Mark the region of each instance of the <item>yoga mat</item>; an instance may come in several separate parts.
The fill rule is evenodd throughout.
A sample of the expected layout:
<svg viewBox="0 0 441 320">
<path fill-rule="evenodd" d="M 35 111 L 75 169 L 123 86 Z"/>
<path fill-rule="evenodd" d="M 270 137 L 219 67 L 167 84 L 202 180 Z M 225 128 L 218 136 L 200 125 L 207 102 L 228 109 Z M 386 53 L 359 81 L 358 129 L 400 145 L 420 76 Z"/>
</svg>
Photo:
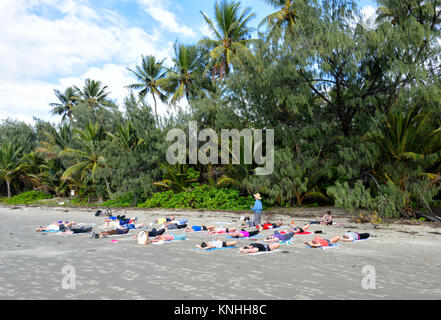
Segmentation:
<svg viewBox="0 0 441 320">
<path fill-rule="evenodd" d="M 207 249 L 193 248 L 194 250 L 203 251 L 211 251 L 224 249 L 228 249 L 237 248 L 236 246 L 231 246 L 229 247 L 215 248 Z"/>
<path fill-rule="evenodd" d="M 282 241 L 278 242 L 283 245 L 291 245 L 293 240 L 284 240 Z"/>
<path fill-rule="evenodd" d="M 250 237 L 234 238 L 235 239 L 250 239 L 260 237 L 266 237 L 263 235 L 255 235 Z M 232 238 L 234 237 L 228 236 L 225 238 Z"/>
<path fill-rule="evenodd" d="M 341 245 L 339 244 L 331 244 L 333 245 L 322 247 L 312 247 L 308 245 L 305 245 L 306 247 L 318 249 L 326 249 L 338 247 Z"/>
<path fill-rule="evenodd" d="M 281 250 L 279 249 L 275 249 L 277 250 L 267 251 L 262 251 L 255 253 L 248 253 L 251 255 L 268 254 L 269 253 L 279 252 Z"/>
<path fill-rule="evenodd" d="M 295 233 L 295 235 L 308 235 L 313 233 L 310 232 L 305 232 L 301 233 Z"/>
<path fill-rule="evenodd" d="M 351 242 L 356 242 L 369 240 L 369 237 L 368 239 L 364 239 L 354 240 Z"/>
<path fill-rule="evenodd" d="M 152 242 L 151 244 L 157 245 L 161 245 L 167 243 L 178 241 L 186 241 L 184 240 L 161 240 L 157 242 Z"/>
</svg>

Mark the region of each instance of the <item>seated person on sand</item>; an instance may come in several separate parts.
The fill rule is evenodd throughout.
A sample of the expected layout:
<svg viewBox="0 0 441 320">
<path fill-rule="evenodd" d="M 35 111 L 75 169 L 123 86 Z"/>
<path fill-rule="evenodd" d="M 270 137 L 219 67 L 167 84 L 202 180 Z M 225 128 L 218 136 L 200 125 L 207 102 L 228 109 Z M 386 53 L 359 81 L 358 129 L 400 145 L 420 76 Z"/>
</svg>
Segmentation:
<svg viewBox="0 0 441 320">
<path fill-rule="evenodd" d="M 251 243 L 251 244 L 240 249 L 240 252 L 243 253 L 250 253 L 265 252 L 272 251 L 279 248 L 281 246 L 280 243 L 263 244 L 259 243 Z"/>
<path fill-rule="evenodd" d="M 355 232 L 347 231 L 340 240 L 346 242 L 352 242 L 358 240 L 368 239 L 370 236 L 370 234 L 368 233 L 362 233 L 362 234 Z"/>
<path fill-rule="evenodd" d="M 284 234 L 282 234 L 278 231 L 276 230 L 274 233 L 274 234 L 268 236 L 265 240 L 265 242 L 272 242 L 287 241 L 291 239 L 294 235 L 296 233 L 292 231 Z"/>
<path fill-rule="evenodd" d="M 181 235 L 176 235 L 172 233 L 167 233 L 169 234 L 163 234 L 155 237 L 155 239 L 152 239 L 151 242 L 165 241 L 180 240 L 186 240 L 186 236 L 185 234 Z"/>
<path fill-rule="evenodd" d="M 331 239 L 330 240 L 321 238 L 319 235 L 316 235 L 314 239 L 310 241 L 305 241 L 304 243 L 309 246 L 315 248 L 322 247 L 326 247 L 332 245 L 330 244 L 335 244 L 341 239 L 340 236 L 337 236 Z"/>
<path fill-rule="evenodd" d="M 54 222 L 51 224 L 47 226 L 41 226 L 35 230 L 37 231 L 35 232 L 52 231 L 66 231 L 66 230 L 71 228 L 72 226 L 77 224 L 76 222 L 62 221 L 57 221 L 59 222 Z"/>
<path fill-rule="evenodd" d="M 310 224 L 317 224 L 328 225 L 332 225 L 333 221 L 332 220 L 332 215 L 331 211 L 327 211 L 327 213 L 322 217 L 320 221 L 311 221 Z"/>
<path fill-rule="evenodd" d="M 215 248 L 219 248 L 232 247 L 236 245 L 237 243 L 238 242 L 234 241 L 225 242 L 219 239 L 218 240 L 206 242 L 202 242 L 201 245 L 198 245 L 195 247 L 206 250 Z"/>
<path fill-rule="evenodd" d="M 234 232 L 229 234 L 232 238 L 242 238 L 251 237 L 256 235 L 260 233 L 260 231 L 258 230 L 253 231 L 249 231 L 249 232 L 242 229 L 242 230 L 238 232 Z"/>
</svg>

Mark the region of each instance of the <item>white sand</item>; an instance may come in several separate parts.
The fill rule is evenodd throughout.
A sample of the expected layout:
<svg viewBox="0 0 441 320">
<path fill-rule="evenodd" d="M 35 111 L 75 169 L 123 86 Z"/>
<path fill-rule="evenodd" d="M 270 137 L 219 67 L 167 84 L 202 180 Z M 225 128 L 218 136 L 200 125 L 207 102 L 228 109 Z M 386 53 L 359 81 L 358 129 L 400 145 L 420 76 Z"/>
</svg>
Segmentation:
<svg viewBox="0 0 441 320">
<path fill-rule="evenodd" d="M 188 240 L 175 242 L 157 246 L 139 246 L 132 238 L 136 231 L 131 230 L 129 235 L 102 239 L 92 239 L 87 235 L 42 234 L 34 231 L 36 227 L 60 220 L 101 224 L 104 218 L 94 216 L 95 209 L 22 207 L 15 209 L 0 206 L 0 299 L 441 299 L 441 254 L 440 235 L 432 234 L 441 230 L 425 224 L 417 226 L 394 224 L 376 229 L 370 224 L 355 224 L 338 214 L 334 215 L 334 222 L 342 222 L 344 227 L 312 225 L 309 231 L 324 230 L 323 238 L 331 238 L 347 231 L 368 232 L 375 236 L 369 240 L 355 243 L 342 243 L 340 247 L 326 250 L 309 249 L 304 246 L 303 241 L 312 239 L 315 234 L 295 236 L 291 245 L 283 245 L 279 251 L 271 254 L 253 255 L 240 254 L 237 249 L 228 249 L 205 252 L 192 249 L 201 241 L 213 239 L 226 239 L 221 235 L 208 235 L 204 233 L 187 233 Z M 212 224 L 216 222 L 228 222 L 223 227 L 238 227 L 240 214 L 220 212 L 165 211 L 133 211 L 119 210 L 112 213 L 138 217 L 140 222 L 148 224 L 157 218 L 171 215 L 189 220 L 189 225 Z M 311 214 L 318 218 L 323 214 L 324 208 L 305 210 L 296 210 L 296 217 L 279 214 L 271 216 L 271 221 L 282 221 L 288 225 L 294 218 L 297 225 L 301 226 L 311 219 Z M 62 289 L 62 283 L 66 274 L 61 271 L 67 266 L 72 266 L 75 271 L 75 289 Z M 363 289 L 364 267 L 375 271 L 375 289 Z M 250 244 L 251 240 L 238 240 L 239 245 Z M 111 243 L 111 239 L 117 239 L 119 243 Z"/>
</svg>

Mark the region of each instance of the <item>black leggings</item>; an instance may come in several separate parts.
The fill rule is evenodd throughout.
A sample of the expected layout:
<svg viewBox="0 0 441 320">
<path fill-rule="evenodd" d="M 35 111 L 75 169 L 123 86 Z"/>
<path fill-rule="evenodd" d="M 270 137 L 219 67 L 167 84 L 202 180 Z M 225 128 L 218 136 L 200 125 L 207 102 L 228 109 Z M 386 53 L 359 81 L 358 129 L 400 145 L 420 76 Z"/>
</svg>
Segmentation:
<svg viewBox="0 0 441 320">
<path fill-rule="evenodd" d="M 362 239 L 366 239 L 370 237 L 370 234 L 368 233 L 361 233 L 363 234 L 359 234 L 359 238 Z"/>
<path fill-rule="evenodd" d="M 148 233 L 149 237 L 155 237 L 163 234 L 166 230 L 164 229 L 156 230 L 156 228 L 153 228 L 151 232 L 150 230 Z"/>
<path fill-rule="evenodd" d="M 257 243 L 252 243 L 248 246 L 253 246 L 254 248 L 258 248 L 259 251 L 269 251 L 271 250 L 269 246 L 270 245 Z"/>
<path fill-rule="evenodd" d="M 249 233 L 249 237 L 259 234 L 260 231 L 258 230 L 253 231 L 247 232 Z"/>
<path fill-rule="evenodd" d="M 73 228 L 69 229 L 75 234 L 80 233 L 87 233 L 92 231 L 92 227 L 75 227 L 77 228 Z"/>
</svg>

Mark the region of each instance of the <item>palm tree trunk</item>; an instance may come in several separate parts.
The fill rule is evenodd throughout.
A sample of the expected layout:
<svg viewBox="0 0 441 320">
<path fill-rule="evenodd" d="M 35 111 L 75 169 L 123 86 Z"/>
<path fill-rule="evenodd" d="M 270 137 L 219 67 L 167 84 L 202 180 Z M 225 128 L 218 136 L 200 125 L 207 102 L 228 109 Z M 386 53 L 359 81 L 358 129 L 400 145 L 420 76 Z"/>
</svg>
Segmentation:
<svg viewBox="0 0 441 320">
<path fill-rule="evenodd" d="M 10 183 L 11 181 L 7 179 L 6 180 L 7 187 L 8 199 L 12 198 L 11 197 L 11 192 Z"/>
<path fill-rule="evenodd" d="M 113 201 L 113 194 L 112 194 L 110 186 L 108 181 L 106 177 L 104 178 L 108 194 L 111 200 L 112 199 Z"/>
<path fill-rule="evenodd" d="M 152 93 L 152 96 L 154 100 L 155 108 L 155 112 L 157 127 L 159 127 L 159 123 L 157 111 L 157 104 L 156 99 L 154 93 Z"/>
</svg>

